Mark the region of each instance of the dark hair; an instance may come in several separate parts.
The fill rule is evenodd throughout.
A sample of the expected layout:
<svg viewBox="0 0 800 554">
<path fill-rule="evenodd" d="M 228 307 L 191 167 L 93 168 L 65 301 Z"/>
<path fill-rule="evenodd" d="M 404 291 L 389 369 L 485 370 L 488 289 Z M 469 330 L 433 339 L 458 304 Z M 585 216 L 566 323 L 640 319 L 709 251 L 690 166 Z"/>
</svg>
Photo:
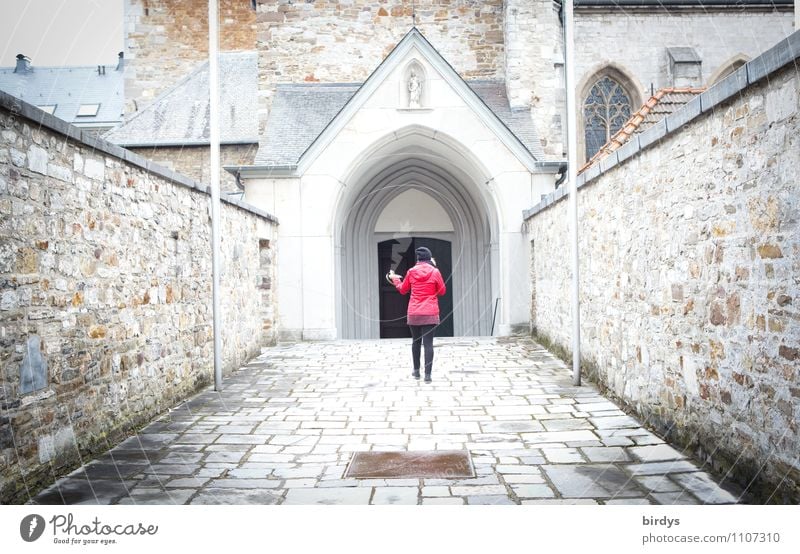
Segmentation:
<svg viewBox="0 0 800 554">
<path fill-rule="evenodd" d="M 431 260 L 432 256 L 431 252 L 428 248 L 424 247 L 418 247 L 415 251 L 417 261 L 427 261 Z"/>
</svg>

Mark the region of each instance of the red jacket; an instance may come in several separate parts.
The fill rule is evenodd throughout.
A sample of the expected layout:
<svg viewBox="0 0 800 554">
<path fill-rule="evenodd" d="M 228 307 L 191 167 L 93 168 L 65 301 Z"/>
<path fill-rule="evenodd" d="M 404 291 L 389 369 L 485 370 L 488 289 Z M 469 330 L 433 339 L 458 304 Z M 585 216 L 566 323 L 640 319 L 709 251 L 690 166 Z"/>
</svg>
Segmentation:
<svg viewBox="0 0 800 554">
<path fill-rule="evenodd" d="M 439 315 L 439 308 L 437 296 L 445 295 L 446 287 L 439 270 L 427 262 L 419 262 L 408 271 L 403 281 L 396 277 L 393 281 L 400 294 L 407 294 L 411 289 L 411 295 L 408 308 L 408 315 Z"/>
</svg>

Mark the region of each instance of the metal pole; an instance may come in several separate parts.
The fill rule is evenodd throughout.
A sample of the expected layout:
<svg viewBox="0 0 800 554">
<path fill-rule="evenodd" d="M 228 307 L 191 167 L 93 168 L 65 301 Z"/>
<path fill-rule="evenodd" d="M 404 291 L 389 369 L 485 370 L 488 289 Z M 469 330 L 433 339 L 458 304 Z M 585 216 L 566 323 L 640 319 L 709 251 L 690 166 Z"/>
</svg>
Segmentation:
<svg viewBox="0 0 800 554">
<path fill-rule="evenodd" d="M 565 8 L 564 26 L 565 30 L 565 79 L 566 93 L 568 172 L 569 194 L 569 212 L 572 274 L 571 303 L 573 323 L 572 351 L 573 367 L 573 384 L 577 386 L 581 385 L 580 364 L 580 319 L 579 286 L 578 220 L 577 211 L 577 127 L 575 89 L 575 66 L 573 0 L 566 0 L 564 4 Z"/>
<path fill-rule="evenodd" d="M 209 0 L 208 8 L 209 48 L 209 82 L 210 104 L 210 171 L 212 258 L 212 299 L 214 372 L 215 391 L 221 391 L 222 383 L 220 304 L 219 298 L 220 280 L 220 141 L 219 116 L 219 86 L 218 63 L 218 0 Z"/>
</svg>

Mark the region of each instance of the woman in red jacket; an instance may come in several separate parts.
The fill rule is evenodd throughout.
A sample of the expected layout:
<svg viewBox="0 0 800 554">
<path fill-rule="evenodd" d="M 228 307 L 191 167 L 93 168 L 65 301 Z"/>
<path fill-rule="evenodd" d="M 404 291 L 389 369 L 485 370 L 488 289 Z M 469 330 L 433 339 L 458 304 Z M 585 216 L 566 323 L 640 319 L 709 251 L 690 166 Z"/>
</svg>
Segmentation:
<svg viewBox="0 0 800 554">
<path fill-rule="evenodd" d="M 446 288 L 440 272 L 433 264 L 430 249 L 423 247 L 415 249 L 417 264 L 408 271 L 403 280 L 391 270 L 387 276 L 402 295 L 412 291 L 408 307 L 407 322 L 412 332 L 412 357 L 414 369 L 412 375 L 415 379 L 420 379 L 420 347 L 424 345 L 425 373 L 425 382 L 430 384 L 433 358 L 433 339 L 435 327 L 440 323 L 438 297 L 445 294 Z"/>
</svg>

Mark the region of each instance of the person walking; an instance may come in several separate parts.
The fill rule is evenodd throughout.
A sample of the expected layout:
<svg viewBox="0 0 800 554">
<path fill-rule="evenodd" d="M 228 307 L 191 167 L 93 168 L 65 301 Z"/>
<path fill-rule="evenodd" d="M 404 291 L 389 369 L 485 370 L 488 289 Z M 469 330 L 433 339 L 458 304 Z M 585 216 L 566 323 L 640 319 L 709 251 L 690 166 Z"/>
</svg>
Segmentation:
<svg viewBox="0 0 800 554">
<path fill-rule="evenodd" d="M 416 260 L 416 265 L 409 270 L 403 279 L 391 270 L 386 276 L 401 294 L 407 294 L 411 292 L 407 315 L 407 323 L 410 328 L 412 336 L 412 351 L 413 371 L 412 376 L 416 379 L 420 379 L 420 361 L 421 349 L 424 349 L 425 375 L 424 381 L 428 384 L 432 381 L 431 377 L 433 358 L 433 337 L 436 326 L 440 323 L 438 297 L 446 294 L 446 287 L 440 272 L 435 266 L 430 249 L 424 247 L 420 247 L 415 250 Z"/>
</svg>

